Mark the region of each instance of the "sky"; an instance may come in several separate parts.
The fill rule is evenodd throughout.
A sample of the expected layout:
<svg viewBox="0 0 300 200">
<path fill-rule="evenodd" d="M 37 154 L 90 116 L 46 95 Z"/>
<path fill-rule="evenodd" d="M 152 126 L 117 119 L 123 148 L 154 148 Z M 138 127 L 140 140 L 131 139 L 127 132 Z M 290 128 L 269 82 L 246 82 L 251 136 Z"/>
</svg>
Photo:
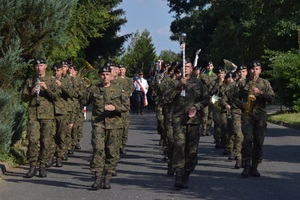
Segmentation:
<svg viewBox="0 0 300 200">
<path fill-rule="evenodd" d="M 166 0 L 123 0 L 123 2 L 118 6 L 125 11 L 125 16 L 128 22 L 123 26 L 121 28 L 120 35 L 131 33 L 134 33 L 138 30 L 141 34 L 146 28 L 150 33 L 151 38 L 152 36 L 152 41 L 156 50 L 156 54 L 159 55 L 162 50 L 171 50 L 176 53 L 178 53 L 181 51 L 180 46 L 178 41 L 172 41 L 168 38 L 171 36 L 170 25 L 173 20 L 172 14 L 168 13 L 169 9 L 168 5 Z M 130 42 L 130 38 L 128 41 Z"/>
</svg>

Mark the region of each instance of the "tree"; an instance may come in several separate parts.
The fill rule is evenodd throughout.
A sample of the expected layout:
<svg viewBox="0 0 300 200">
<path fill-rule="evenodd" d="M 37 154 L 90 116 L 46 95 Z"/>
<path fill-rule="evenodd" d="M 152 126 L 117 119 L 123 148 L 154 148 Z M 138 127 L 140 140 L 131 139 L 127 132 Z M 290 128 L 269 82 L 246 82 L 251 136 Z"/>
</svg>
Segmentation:
<svg viewBox="0 0 300 200">
<path fill-rule="evenodd" d="M 180 61 L 182 59 L 180 55 L 181 54 L 178 54 L 174 52 L 171 50 L 162 50 L 159 56 L 159 60 L 160 59 L 164 61 L 168 61 L 171 62 Z"/>
<path fill-rule="evenodd" d="M 150 36 L 150 32 L 147 30 L 145 30 L 141 33 L 138 31 L 135 32 L 127 49 L 121 60 L 122 60 L 125 65 L 126 67 L 127 65 L 127 70 L 129 75 L 133 75 L 136 70 L 143 70 L 145 75 L 147 76 L 148 75 L 153 64 L 156 58 L 155 50 L 154 45 L 152 42 L 152 38 Z"/>
<path fill-rule="evenodd" d="M 106 6 L 107 13 L 109 17 L 106 21 L 108 25 L 105 29 L 102 33 L 101 31 L 102 37 L 93 37 L 95 38 L 90 37 L 89 40 L 90 43 L 88 47 L 84 49 L 85 56 L 88 62 L 92 63 L 95 61 L 99 61 L 99 58 L 102 58 L 103 60 L 107 60 L 112 57 L 117 56 L 122 54 L 122 47 L 125 41 L 127 41 L 132 34 L 126 34 L 121 36 L 117 35 L 120 30 L 122 25 L 123 25 L 127 22 L 126 18 L 122 18 L 125 12 L 121 9 L 114 9 L 118 4 L 122 2 L 122 0 L 104 0 L 100 3 Z"/>
</svg>

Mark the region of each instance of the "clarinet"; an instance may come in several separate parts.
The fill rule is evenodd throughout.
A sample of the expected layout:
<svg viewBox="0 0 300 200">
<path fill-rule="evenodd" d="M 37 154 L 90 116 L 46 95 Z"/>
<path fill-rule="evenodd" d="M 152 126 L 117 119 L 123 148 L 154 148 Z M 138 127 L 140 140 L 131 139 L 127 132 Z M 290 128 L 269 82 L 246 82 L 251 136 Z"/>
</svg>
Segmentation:
<svg viewBox="0 0 300 200">
<path fill-rule="evenodd" d="M 36 85 L 37 89 L 36 96 L 36 105 L 39 106 L 40 104 L 40 72 L 38 72 L 38 75 L 36 79 Z"/>
</svg>

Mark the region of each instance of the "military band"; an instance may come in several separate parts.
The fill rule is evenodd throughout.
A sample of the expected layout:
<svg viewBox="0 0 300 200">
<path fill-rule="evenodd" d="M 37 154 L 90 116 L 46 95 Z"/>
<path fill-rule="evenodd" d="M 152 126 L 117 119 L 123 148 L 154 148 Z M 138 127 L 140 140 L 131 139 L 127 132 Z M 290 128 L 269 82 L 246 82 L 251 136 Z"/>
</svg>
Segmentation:
<svg viewBox="0 0 300 200">
<path fill-rule="evenodd" d="M 212 131 L 216 149 L 223 149 L 223 154 L 227 156 L 229 160 L 235 160 L 234 168 L 239 169 L 243 167 L 241 176 L 245 178 L 250 176 L 259 177 L 258 165 L 263 161 L 263 145 L 266 132 L 266 104 L 271 103 L 275 96 L 269 81 L 260 77 L 263 68 L 258 60 L 253 62 L 248 66 L 242 65 L 231 71 L 222 67 L 214 70 L 214 66 L 211 61 L 207 62 L 206 70 L 202 70 L 187 59 L 183 68 L 182 63 L 165 61 L 160 63 L 160 68 L 149 81 L 144 78 L 144 72 L 139 70 L 134 78 L 126 77 L 126 69 L 124 65 L 109 61 L 99 68 L 99 83 L 92 85 L 86 85 L 84 80 L 78 75 L 79 67 L 75 64 L 64 61 L 57 62 L 52 66 L 53 77 L 46 75 L 47 64 L 45 59 L 34 60 L 35 75 L 27 81 L 22 93 L 22 100 L 29 103 L 28 114 L 27 136 L 29 141 L 27 156 L 30 166 L 25 178 L 32 178 L 39 171 L 39 177 L 46 177 L 46 167 L 63 167 L 63 161 L 67 161 L 69 155 L 74 154 L 74 149 L 80 149 L 80 141 L 83 136 L 83 106 L 92 105 L 92 160 L 90 164 L 90 168 L 95 177 L 92 189 L 110 189 L 111 176 L 116 176 L 116 169 L 122 154 L 127 153 L 125 148 L 128 138 L 128 132 L 130 120 L 130 110 L 135 114 L 143 115 L 147 107 L 147 90 L 152 89 L 152 101 L 154 101 L 157 121 L 157 131 L 160 136 L 160 143 L 168 169 L 166 175 L 171 176 L 175 175 L 175 188 L 180 189 L 188 188 L 189 177 L 197 165 L 200 136 L 210 136 Z"/>
</svg>

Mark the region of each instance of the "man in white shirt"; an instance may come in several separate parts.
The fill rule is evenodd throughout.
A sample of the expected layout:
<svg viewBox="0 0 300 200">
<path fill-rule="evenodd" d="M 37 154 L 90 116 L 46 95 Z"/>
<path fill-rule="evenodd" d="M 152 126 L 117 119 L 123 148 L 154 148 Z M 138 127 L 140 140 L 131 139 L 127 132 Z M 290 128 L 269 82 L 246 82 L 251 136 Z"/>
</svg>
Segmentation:
<svg viewBox="0 0 300 200">
<path fill-rule="evenodd" d="M 139 77 L 134 81 L 134 85 L 135 89 L 133 93 L 133 104 L 134 111 L 135 113 L 143 115 L 144 107 L 147 106 L 148 103 L 146 94 L 147 94 L 149 86 L 147 80 L 143 78 L 143 73 L 141 70 L 139 73 Z"/>
</svg>

